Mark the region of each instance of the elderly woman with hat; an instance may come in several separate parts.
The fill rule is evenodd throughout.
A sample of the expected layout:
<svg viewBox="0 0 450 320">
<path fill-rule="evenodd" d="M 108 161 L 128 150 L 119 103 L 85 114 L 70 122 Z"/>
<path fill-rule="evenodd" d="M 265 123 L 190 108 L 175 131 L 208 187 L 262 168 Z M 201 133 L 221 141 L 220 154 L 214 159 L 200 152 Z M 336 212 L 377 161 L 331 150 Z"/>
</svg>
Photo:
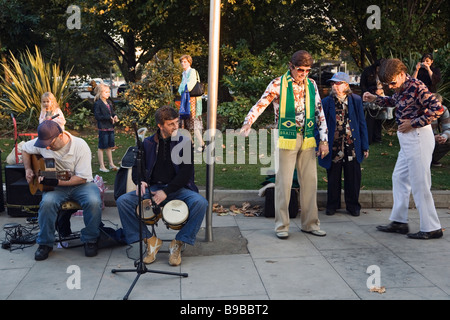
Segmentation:
<svg viewBox="0 0 450 320">
<path fill-rule="evenodd" d="M 331 94 L 322 100 L 323 109 L 328 127 L 328 138 L 330 149 L 330 153 L 326 156 L 322 158 L 319 157 L 319 164 L 327 170 L 328 185 L 326 215 L 332 215 L 340 208 L 341 198 L 341 180 L 342 170 L 344 173 L 344 189 L 346 210 L 354 216 L 359 216 L 361 207 L 359 200 L 359 196 L 361 181 L 361 169 L 360 164 L 369 154 L 368 134 L 366 125 L 361 97 L 352 93 L 349 85 L 350 79 L 346 73 L 342 72 L 338 72 L 327 82 L 331 83 L 332 90 Z M 316 138 L 320 137 L 317 132 Z"/>
</svg>

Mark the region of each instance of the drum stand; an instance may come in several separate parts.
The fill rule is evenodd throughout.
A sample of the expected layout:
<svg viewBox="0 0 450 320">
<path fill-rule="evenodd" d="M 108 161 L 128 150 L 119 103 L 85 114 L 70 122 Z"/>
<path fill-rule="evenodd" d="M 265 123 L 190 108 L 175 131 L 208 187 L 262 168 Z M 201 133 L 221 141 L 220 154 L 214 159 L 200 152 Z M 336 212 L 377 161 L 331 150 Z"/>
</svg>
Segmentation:
<svg viewBox="0 0 450 320">
<path fill-rule="evenodd" d="M 141 172 L 142 156 L 143 151 L 142 147 L 142 143 L 137 133 L 136 123 L 133 123 L 136 136 L 137 146 L 137 151 L 136 160 L 138 176 L 138 195 L 139 203 L 138 201 L 139 223 L 139 242 L 140 256 L 138 261 L 135 261 L 135 269 L 112 269 L 111 271 L 112 273 L 125 272 L 136 272 L 137 275 L 126 294 L 123 298 L 123 300 L 127 300 L 132 290 L 142 274 L 149 273 L 154 273 L 172 275 L 177 276 L 188 277 L 188 273 L 180 273 L 163 271 L 153 270 L 148 269 L 143 261 L 144 249 L 143 251 L 142 223 L 142 207 L 141 182 L 142 176 Z M 155 234 L 154 229 L 152 229 L 152 234 Z"/>
</svg>

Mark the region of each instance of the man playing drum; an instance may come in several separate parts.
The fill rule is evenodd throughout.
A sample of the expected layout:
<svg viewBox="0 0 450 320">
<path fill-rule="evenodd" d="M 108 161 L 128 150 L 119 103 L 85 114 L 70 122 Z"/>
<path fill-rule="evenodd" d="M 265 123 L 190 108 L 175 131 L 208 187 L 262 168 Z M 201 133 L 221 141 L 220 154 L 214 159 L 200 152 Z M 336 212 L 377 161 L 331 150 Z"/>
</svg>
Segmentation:
<svg viewBox="0 0 450 320">
<path fill-rule="evenodd" d="M 143 150 L 142 169 L 143 175 L 141 185 L 142 199 L 149 199 L 151 195 L 154 202 L 158 205 L 165 203 L 169 204 L 173 200 L 180 200 L 187 205 L 189 214 L 186 220 L 181 228 L 173 228 L 179 230 L 169 247 L 169 265 L 178 266 L 181 262 L 181 250 L 183 243 L 194 245 L 196 238 L 207 209 L 208 201 L 198 193 L 198 189 L 194 183 L 193 149 L 191 140 L 179 134 L 178 129 L 179 118 L 176 110 L 169 106 L 163 106 L 156 111 L 155 118 L 158 128 L 157 133 L 143 140 Z M 139 232 L 140 228 L 139 223 L 142 223 L 142 238 L 147 246 L 147 254 L 142 261 L 147 264 L 151 263 L 156 260 L 156 255 L 163 242 L 149 231 L 143 221 L 139 221 L 139 216 L 135 213 L 139 201 L 138 189 L 121 195 L 116 202 L 127 244 L 131 244 L 140 240 Z M 138 181 L 136 174 L 137 169 L 133 167 L 133 181 Z M 186 150 L 190 152 L 190 156 L 182 155 Z M 190 159 L 184 162 L 183 159 Z"/>
</svg>

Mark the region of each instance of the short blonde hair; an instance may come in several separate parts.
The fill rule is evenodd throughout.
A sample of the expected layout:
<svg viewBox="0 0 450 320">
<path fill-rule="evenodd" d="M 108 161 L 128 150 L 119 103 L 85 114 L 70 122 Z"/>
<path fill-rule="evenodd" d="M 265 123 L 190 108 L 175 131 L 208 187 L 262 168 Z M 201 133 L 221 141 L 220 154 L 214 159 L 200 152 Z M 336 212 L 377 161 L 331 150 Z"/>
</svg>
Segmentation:
<svg viewBox="0 0 450 320">
<path fill-rule="evenodd" d="M 186 59 L 192 67 L 193 60 L 191 56 L 189 55 L 184 55 L 182 56 L 181 56 L 179 60 L 180 62 L 181 63 L 183 59 Z"/>
<path fill-rule="evenodd" d="M 100 83 L 95 89 L 95 96 L 94 101 L 95 101 L 99 100 L 101 95 L 103 91 L 107 89 L 110 90 L 109 86 L 103 83 Z"/>
<path fill-rule="evenodd" d="M 42 101 L 44 98 L 48 98 L 51 102 L 51 106 L 50 104 L 51 111 L 53 111 L 57 108 L 59 107 L 59 106 L 55 97 L 51 92 L 46 92 L 42 94 L 41 99 L 41 110 L 42 108 Z"/>
</svg>

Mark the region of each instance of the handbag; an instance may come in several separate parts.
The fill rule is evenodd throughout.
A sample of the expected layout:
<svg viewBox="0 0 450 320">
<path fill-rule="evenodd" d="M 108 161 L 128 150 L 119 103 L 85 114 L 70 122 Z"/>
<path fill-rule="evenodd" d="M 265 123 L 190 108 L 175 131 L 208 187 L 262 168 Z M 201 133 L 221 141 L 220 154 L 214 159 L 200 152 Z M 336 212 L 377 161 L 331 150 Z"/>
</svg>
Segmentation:
<svg viewBox="0 0 450 320">
<path fill-rule="evenodd" d="M 196 70 L 197 80 L 197 81 L 195 85 L 191 91 L 189 93 L 191 97 L 195 97 L 202 96 L 204 92 L 204 86 L 199 80 L 199 75 L 197 71 Z"/>
<path fill-rule="evenodd" d="M 187 88 L 187 84 L 184 91 L 181 95 L 181 99 L 180 106 L 179 115 L 181 119 L 188 119 L 190 116 L 190 94 Z"/>
</svg>

